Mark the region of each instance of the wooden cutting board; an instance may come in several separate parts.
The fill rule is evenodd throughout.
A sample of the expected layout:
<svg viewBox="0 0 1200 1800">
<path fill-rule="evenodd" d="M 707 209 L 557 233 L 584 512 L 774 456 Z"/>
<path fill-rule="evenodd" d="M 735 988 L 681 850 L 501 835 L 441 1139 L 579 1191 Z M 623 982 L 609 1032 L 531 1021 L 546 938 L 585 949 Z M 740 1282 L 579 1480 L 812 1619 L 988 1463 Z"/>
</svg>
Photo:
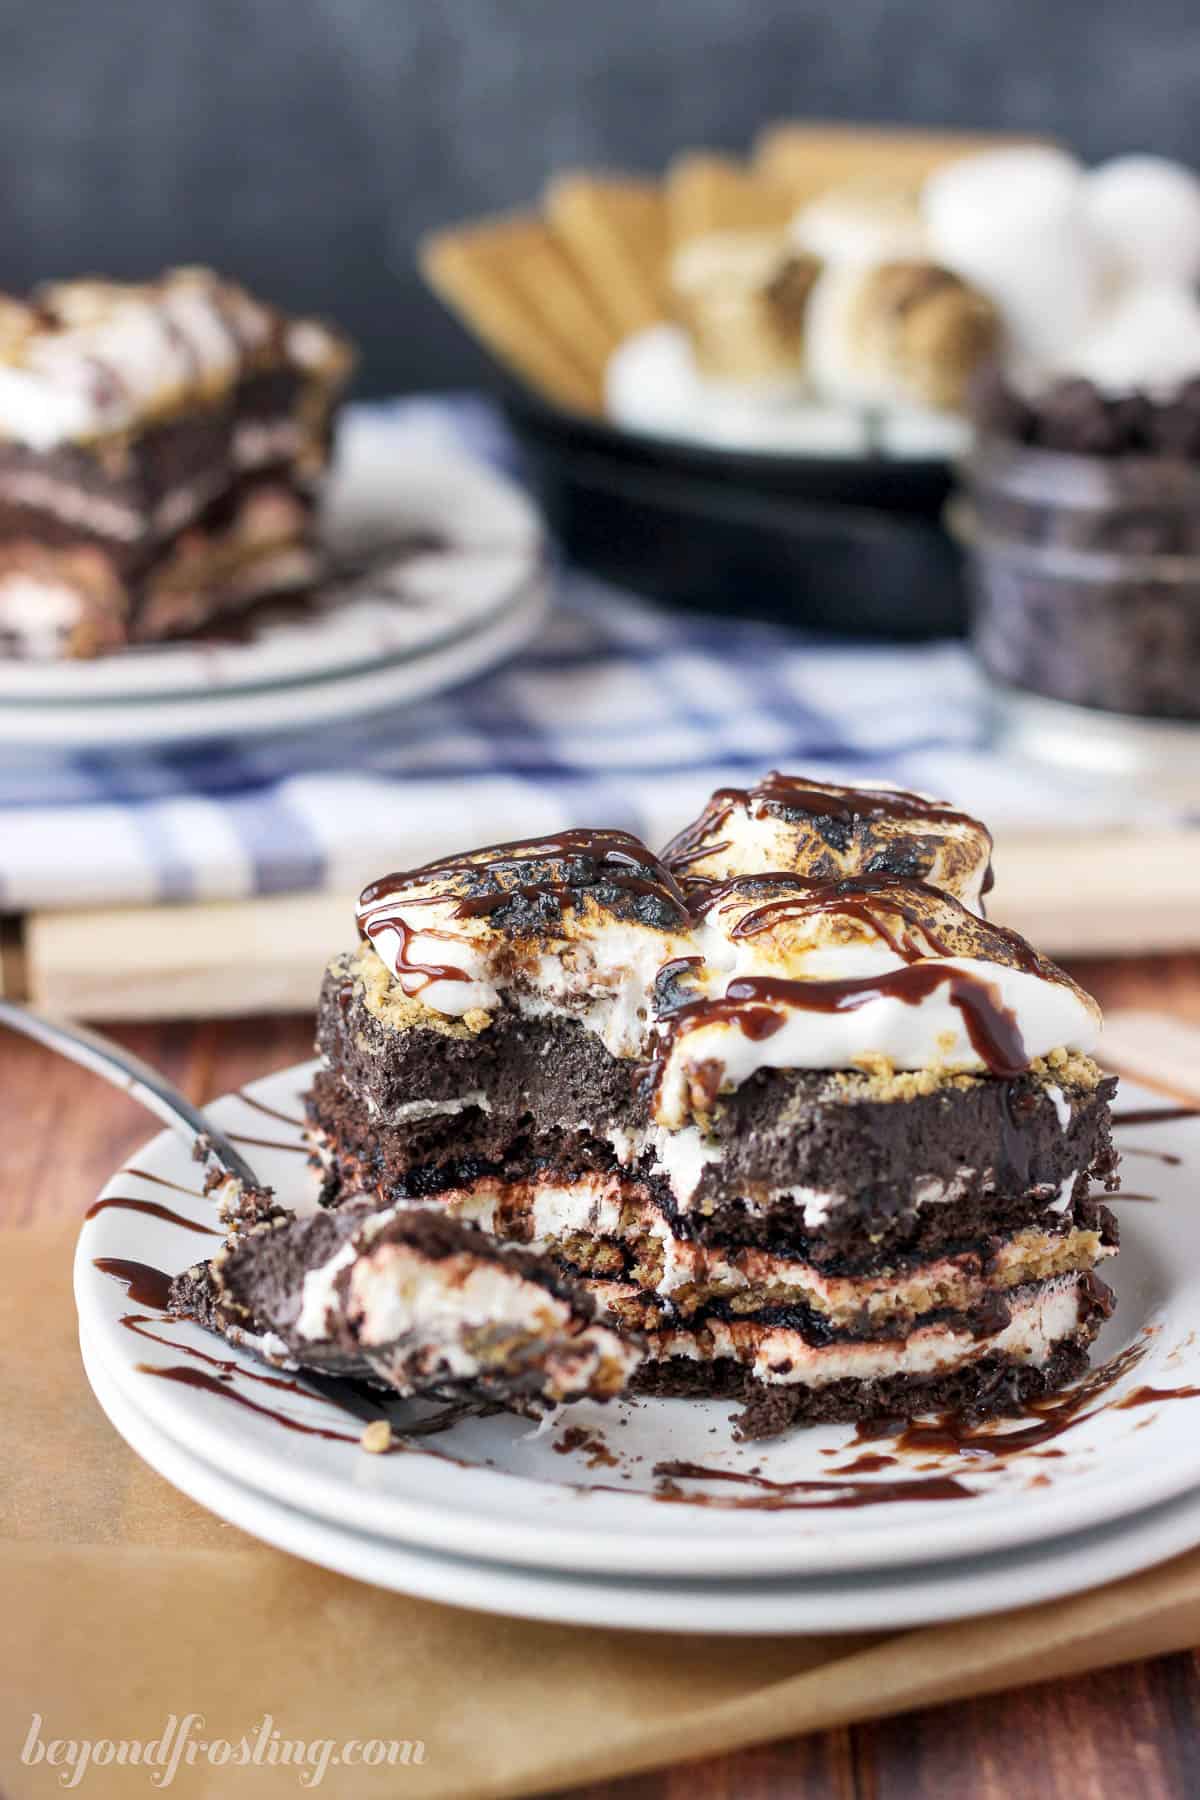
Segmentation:
<svg viewBox="0 0 1200 1800">
<path fill-rule="evenodd" d="M 325 892 L 245 901 L 77 912 L 37 912 L 9 923 L 0 945 L 0 977 L 5 992 L 60 1015 L 99 1020 L 184 1018 L 311 1010 L 327 959 L 354 939 L 353 894 Z M 990 917 L 1019 931 L 1055 958 L 1136 955 L 1200 948 L 1200 832 L 1092 833 L 1068 838 L 1020 834 L 1000 837 L 996 848 L 997 884 L 989 903 Z"/>
</svg>

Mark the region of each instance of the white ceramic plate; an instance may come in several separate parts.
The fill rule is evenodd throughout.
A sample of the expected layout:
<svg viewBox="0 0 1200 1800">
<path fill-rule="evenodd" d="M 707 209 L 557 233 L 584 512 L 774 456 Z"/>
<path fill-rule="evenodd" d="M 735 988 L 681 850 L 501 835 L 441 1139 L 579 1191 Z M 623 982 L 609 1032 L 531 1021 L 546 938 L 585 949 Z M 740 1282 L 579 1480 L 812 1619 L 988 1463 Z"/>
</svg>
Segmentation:
<svg viewBox="0 0 1200 1800">
<path fill-rule="evenodd" d="M 191 1324 L 169 1324 L 162 1347 L 121 1326 L 130 1306 L 121 1285 L 95 1268 L 96 1256 L 132 1258 L 176 1273 L 216 1243 L 169 1222 L 116 1207 L 102 1211 L 82 1228 L 76 1263 L 76 1295 L 89 1350 L 143 1418 L 199 1458 L 262 1494 L 288 1502 L 302 1485 L 307 1510 L 345 1527 L 451 1553 L 576 1572 L 718 1577 L 897 1567 L 1031 1544 L 1057 1534 L 1111 1521 L 1200 1485 L 1200 1397 L 1127 1408 L 1119 1404 L 1142 1384 L 1164 1390 L 1200 1384 L 1200 1214 L 1194 1204 L 1195 1169 L 1200 1166 L 1200 1118 L 1121 1133 L 1136 1148 L 1182 1156 L 1180 1164 L 1130 1157 L 1130 1185 L 1159 1197 L 1121 1205 L 1125 1245 L 1111 1278 L 1121 1301 L 1096 1346 L 1096 1363 L 1133 1348 L 1140 1359 L 1054 1443 L 985 1468 L 962 1458 L 922 1456 L 971 1491 L 966 1499 L 909 1498 L 861 1506 L 813 1504 L 778 1511 L 727 1505 L 756 1494 L 740 1485 L 688 1483 L 687 1493 L 725 1500 L 726 1505 L 664 1503 L 656 1494 L 655 1463 L 678 1458 L 735 1475 L 756 1471 L 771 1482 L 854 1481 L 860 1494 L 877 1477 L 846 1472 L 860 1450 L 849 1427 L 804 1428 L 767 1444 L 735 1445 L 728 1435 L 728 1402 L 653 1401 L 567 1408 L 539 1430 L 506 1415 L 465 1421 L 437 1437 L 413 1440 L 411 1452 L 379 1458 L 293 1430 L 216 1395 L 145 1374 L 139 1363 L 188 1366 L 188 1349 L 213 1351 L 213 1341 Z M 268 1141 L 247 1146 L 263 1178 L 299 1210 L 315 1203 L 316 1178 L 297 1149 L 299 1131 L 233 1095 L 215 1104 L 212 1116 L 235 1134 Z M 163 1133 L 130 1160 L 148 1175 L 194 1189 L 198 1179 L 186 1145 Z M 301 1065 L 253 1085 L 250 1100 L 297 1118 L 312 1065 Z M 121 1172 L 103 1192 L 165 1202 L 196 1222 L 208 1218 L 205 1202 Z M 356 1433 L 328 1404 L 308 1397 L 267 1395 L 298 1422 Z M 568 1425 L 582 1425 L 600 1449 L 558 1450 Z M 253 1362 L 227 1353 L 248 1372 L 236 1379 L 247 1396 L 263 1399 L 250 1378 Z M 911 1458 L 879 1479 L 922 1480 Z M 843 1484 L 828 1498 L 848 1498 Z"/>
<path fill-rule="evenodd" d="M 578 1576 L 459 1558 L 340 1527 L 247 1488 L 188 1452 L 144 1418 L 83 1343 L 84 1364 L 95 1393 L 113 1425 L 139 1456 L 175 1486 L 225 1520 L 293 1555 L 368 1583 L 445 1604 L 551 1622 L 654 1631 L 705 1632 L 725 1635 L 818 1633 L 903 1628 L 975 1616 L 1057 1599 L 1127 1576 L 1188 1550 L 1200 1541 L 1200 1496 L 1191 1493 L 1120 1522 L 1005 1553 L 957 1560 L 915 1569 L 838 1574 L 832 1580 L 773 1577 L 715 1583 Z"/>
<path fill-rule="evenodd" d="M 281 729 L 308 722 L 336 694 L 334 717 L 437 691 L 508 653 L 537 629 L 548 588 L 546 554 L 536 512 L 518 489 L 482 466 L 438 445 L 406 444 L 377 419 L 351 415 L 341 433 L 336 468 L 323 511 L 322 532 L 335 554 L 357 555 L 398 542 L 435 539 L 438 545 L 406 556 L 392 581 L 358 582 L 345 598 L 300 614 L 285 607 L 258 620 L 245 641 L 186 641 L 141 647 L 98 659 L 41 663 L 0 657 L 0 744 L 78 747 Z"/>
<path fill-rule="evenodd" d="M 41 759 L 47 754 L 136 747 L 146 748 L 303 730 L 378 713 L 446 691 L 501 664 L 535 638 L 549 608 L 549 577 L 540 572 L 496 615 L 455 640 L 419 656 L 385 658 L 352 673 L 265 686 L 260 690 L 211 691 L 200 695 L 153 696 L 112 705 L 59 709 L 35 705 L 14 707 L 0 699 L 0 752 Z"/>
</svg>

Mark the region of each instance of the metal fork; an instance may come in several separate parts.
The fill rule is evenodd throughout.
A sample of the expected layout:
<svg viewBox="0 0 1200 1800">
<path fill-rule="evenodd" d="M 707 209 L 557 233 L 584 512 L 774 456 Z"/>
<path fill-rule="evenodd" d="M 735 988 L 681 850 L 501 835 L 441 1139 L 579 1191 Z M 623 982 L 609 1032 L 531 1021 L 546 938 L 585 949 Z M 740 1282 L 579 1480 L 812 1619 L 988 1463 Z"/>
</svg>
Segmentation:
<svg viewBox="0 0 1200 1800">
<path fill-rule="evenodd" d="M 226 1171 L 248 1187 L 259 1188 L 263 1185 L 229 1137 L 151 1065 L 105 1036 L 80 1025 L 46 1017 L 17 1002 L 0 998 L 0 1022 L 92 1072 L 138 1101 L 179 1134 L 194 1149 L 199 1142 Z M 388 1409 L 369 1400 L 359 1389 L 332 1377 L 304 1370 L 296 1378 L 315 1398 L 329 1400 L 355 1416 L 367 1420 L 392 1417 Z"/>
</svg>

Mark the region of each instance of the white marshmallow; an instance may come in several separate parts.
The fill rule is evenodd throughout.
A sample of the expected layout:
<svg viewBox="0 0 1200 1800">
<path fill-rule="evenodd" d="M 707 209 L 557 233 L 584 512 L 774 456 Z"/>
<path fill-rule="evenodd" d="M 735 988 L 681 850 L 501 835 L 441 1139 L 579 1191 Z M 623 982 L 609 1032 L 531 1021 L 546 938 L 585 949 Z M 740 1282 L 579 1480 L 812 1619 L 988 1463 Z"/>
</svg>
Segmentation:
<svg viewBox="0 0 1200 1800">
<path fill-rule="evenodd" d="M 1060 150 L 1032 146 L 987 152 L 954 162 L 928 177 L 921 197 L 933 258 L 981 288 L 1000 307 L 1015 351 L 1039 361 L 1057 358 L 1085 326 L 1102 293 L 1105 262 L 1091 230 L 1084 205 L 1083 167 Z"/>
<path fill-rule="evenodd" d="M 1105 392 L 1118 394 L 1140 389 L 1167 396 L 1187 379 L 1200 375 L 1200 302 L 1190 290 L 1182 286 L 1157 283 L 1133 286 L 1102 312 L 1093 328 L 1058 366 L 1058 373 L 1084 376 Z"/>
<path fill-rule="evenodd" d="M 703 379 L 696 369 L 685 332 L 678 326 L 662 323 L 624 339 L 611 356 L 606 369 L 606 412 L 613 421 L 630 429 L 728 448 L 829 456 L 858 456 L 868 449 L 868 429 L 862 415 L 847 408 L 806 403 L 799 379 L 737 384 Z"/>
<path fill-rule="evenodd" d="M 1087 175 L 1082 188 L 1086 219 L 1112 264 L 1128 278 L 1188 285 L 1200 279 L 1200 180 L 1190 169 L 1167 159 L 1151 155 L 1127 155 L 1108 160 Z"/>
</svg>

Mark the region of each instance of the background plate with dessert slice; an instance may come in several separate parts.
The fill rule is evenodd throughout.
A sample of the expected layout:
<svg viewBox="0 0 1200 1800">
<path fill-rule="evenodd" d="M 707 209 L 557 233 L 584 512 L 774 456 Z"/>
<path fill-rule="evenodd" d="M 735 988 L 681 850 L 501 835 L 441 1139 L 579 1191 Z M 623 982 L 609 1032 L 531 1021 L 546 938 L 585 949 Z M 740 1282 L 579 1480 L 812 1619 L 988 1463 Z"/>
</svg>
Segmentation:
<svg viewBox="0 0 1200 1800">
<path fill-rule="evenodd" d="M 1200 1341 L 1200 1223 L 1192 1203 L 1200 1124 L 1134 1090 L 1123 1092 L 1117 1121 L 1130 1184 L 1142 1193 L 1120 1202 L 1124 1243 L 1113 1279 L 1119 1303 L 1093 1350 L 1093 1373 L 1079 1389 L 1024 1420 L 983 1425 L 959 1442 L 942 1430 L 861 1441 L 845 1426 L 801 1428 L 768 1443 L 736 1444 L 729 1430 L 730 1403 L 649 1400 L 564 1407 L 538 1426 L 506 1413 L 462 1418 L 433 1435 L 402 1436 L 439 1410 L 436 1403 L 401 1403 L 395 1410 L 396 1453 L 372 1457 L 358 1447 L 361 1422 L 327 1401 L 262 1383 L 268 1370 L 192 1325 L 166 1318 L 122 1265 L 136 1262 L 173 1275 L 213 1251 L 215 1221 L 187 1147 L 166 1133 L 151 1141 L 109 1183 L 80 1234 L 75 1289 L 89 1360 L 148 1427 L 247 1489 L 328 1520 L 336 1526 L 450 1554 L 575 1573 L 706 1579 L 913 1567 L 1040 1544 L 1059 1533 L 1110 1524 L 1200 1486 Z M 285 1070 L 215 1104 L 212 1117 L 245 1144 L 262 1179 L 298 1211 L 316 1205 L 318 1178 L 308 1165 L 300 1125 L 312 1064 Z M 1158 1114 L 1146 1124 L 1120 1117 L 1144 1106 Z"/>
<path fill-rule="evenodd" d="M 399 435 L 383 419 L 359 412 L 342 422 L 335 470 L 323 505 L 322 532 L 337 579 L 317 599 L 266 604 L 208 633 L 86 660 L 37 661 L 0 658 L 0 745 L 84 748 L 279 731 L 342 718 L 435 693 L 485 670 L 526 643 L 545 615 L 549 583 L 543 536 L 534 509 L 513 484 L 442 445 Z"/>
</svg>

